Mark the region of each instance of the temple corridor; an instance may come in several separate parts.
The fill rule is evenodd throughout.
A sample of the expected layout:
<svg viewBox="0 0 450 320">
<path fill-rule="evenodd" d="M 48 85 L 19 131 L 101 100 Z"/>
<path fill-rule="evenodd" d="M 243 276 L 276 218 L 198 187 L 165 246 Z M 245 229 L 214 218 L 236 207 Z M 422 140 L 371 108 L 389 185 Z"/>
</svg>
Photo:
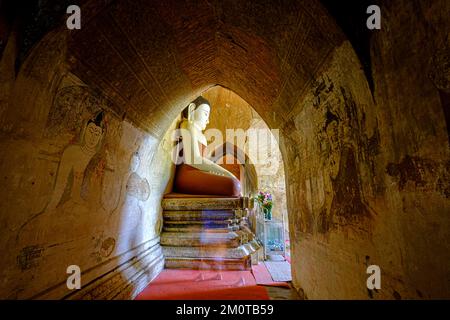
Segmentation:
<svg viewBox="0 0 450 320">
<path fill-rule="evenodd" d="M 79 0 L 82 17 L 81 29 L 68 30 L 65 7 L 51 0 L 23 9 L 10 2 L 0 2 L 0 191 L 0 299 L 136 299 L 141 292 L 152 294 L 152 283 L 160 283 L 183 275 L 193 283 L 202 271 L 172 274 L 174 268 L 211 269 L 203 273 L 240 287 L 233 277 L 221 276 L 214 266 L 249 276 L 259 246 L 249 230 L 226 224 L 254 207 L 249 200 L 258 190 L 269 190 L 276 198 L 274 214 L 289 237 L 291 278 L 289 293 L 255 286 L 256 293 L 268 298 L 313 299 L 450 299 L 450 109 L 450 0 L 377 0 L 382 12 L 382 30 L 369 30 L 365 27 L 367 0 L 340 6 L 329 0 L 238 1 L 234 0 L 168 1 L 123 0 Z M 174 193 L 173 133 L 188 105 L 201 95 L 211 103 L 208 126 L 223 133 L 228 129 L 267 129 L 278 133 L 275 151 L 269 158 L 277 168 L 269 172 L 268 166 L 258 166 L 244 151 L 242 167 L 226 167 L 241 181 L 242 197 L 191 201 Z M 381 269 L 381 290 L 368 290 L 368 267 L 375 265 Z M 69 268 L 81 271 L 81 289 L 73 290 L 67 286 Z"/>
</svg>

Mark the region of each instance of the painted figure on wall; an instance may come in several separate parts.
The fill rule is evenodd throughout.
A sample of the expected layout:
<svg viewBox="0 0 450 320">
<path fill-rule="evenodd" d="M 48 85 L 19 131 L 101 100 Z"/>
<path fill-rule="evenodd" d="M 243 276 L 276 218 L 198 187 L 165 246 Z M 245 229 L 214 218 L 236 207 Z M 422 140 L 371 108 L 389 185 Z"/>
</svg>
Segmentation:
<svg viewBox="0 0 450 320">
<path fill-rule="evenodd" d="M 145 203 L 150 198 L 151 192 L 151 188 L 148 180 L 140 174 L 146 170 L 142 168 L 143 162 L 141 158 L 142 152 L 136 151 L 130 155 L 130 160 L 127 166 L 127 171 L 123 177 L 119 187 L 120 189 L 119 205 L 116 209 L 112 210 L 107 220 L 103 223 L 104 237 L 116 237 L 115 249 L 120 251 L 126 248 L 134 247 L 140 243 L 145 236 L 144 224 L 149 215 Z M 110 232 L 114 229 L 114 233 Z"/>
<path fill-rule="evenodd" d="M 177 166 L 176 174 L 174 184 L 174 191 L 181 193 L 188 194 L 215 195 L 236 197 L 240 196 L 241 190 L 240 183 L 232 173 L 219 165 L 210 160 L 206 154 L 207 140 L 203 133 L 209 121 L 210 105 L 208 101 L 200 96 L 190 104 L 183 112 L 183 120 L 180 125 L 182 141 L 182 155 L 183 163 Z"/>
<path fill-rule="evenodd" d="M 85 199 L 82 199 L 81 192 L 85 171 L 89 163 L 95 154 L 99 151 L 105 131 L 103 119 L 103 112 L 100 112 L 93 118 L 88 121 L 81 135 L 81 140 L 79 144 L 69 145 L 64 151 L 62 155 L 58 170 L 54 191 L 46 210 L 54 210 L 60 203 L 66 190 L 70 190 L 69 199 L 76 203 L 83 203 Z"/>
<path fill-rule="evenodd" d="M 147 179 L 141 177 L 137 172 L 141 163 L 141 160 L 138 152 L 134 152 L 131 159 L 130 166 L 130 171 L 131 173 L 126 184 L 126 189 L 128 194 L 133 197 L 140 201 L 145 201 L 149 198 L 150 194 L 150 186 Z"/>
<path fill-rule="evenodd" d="M 326 157 L 328 175 L 324 175 L 326 190 L 325 205 L 320 209 L 317 221 L 317 231 L 320 233 L 325 233 L 339 226 L 351 226 L 361 222 L 365 219 L 371 217 L 371 211 L 364 202 L 361 185 L 361 180 L 355 154 L 355 150 L 351 143 L 343 143 L 340 141 L 345 141 L 343 132 L 345 124 L 341 121 L 340 117 L 328 110 L 325 116 L 325 125 L 323 129 L 326 135 L 326 140 L 328 145 L 328 149 Z"/>
<path fill-rule="evenodd" d="M 17 236 L 19 243 L 32 241 L 31 235 L 38 244 L 44 241 L 48 244 L 68 240 L 73 238 L 77 231 L 89 232 L 90 228 L 94 225 L 90 216 L 88 205 L 82 195 L 83 185 L 89 182 L 86 176 L 86 170 L 91 161 L 100 149 L 102 140 L 106 130 L 104 123 L 104 114 L 102 110 L 87 121 L 82 131 L 79 143 L 67 146 L 63 152 L 58 168 L 55 184 L 51 197 L 45 209 L 31 217 L 20 229 Z"/>
<path fill-rule="evenodd" d="M 325 127 L 325 132 L 327 137 L 329 148 L 328 159 L 328 163 L 330 171 L 330 178 L 335 179 L 339 172 L 341 154 L 340 145 L 339 140 L 340 142 L 339 131 L 339 121 L 338 117 L 329 111 L 327 111 Z"/>
<path fill-rule="evenodd" d="M 144 212 L 142 203 L 148 200 L 150 193 L 150 186 L 147 179 L 141 177 L 138 173 L 141 163 L 141 158 L 138 151 L 132 153 L 127 174 L 126 175 L 122 186 L 121 205 L 118 210 L 113 210 L 112 217 L 117 212 L 121 219 L 127 222 L 127 224 L 131 229 L 135 229 Z"/>
<path fill-rule="evenodd" d="M 88 121 L 83 129 L 79 143 L 70 145 L 63 152 L 58 169 L 54 190 L 48 205 L 46 211 L 50 216 L 47 224 L 43 228 L 45 239 L 52 239 L 52 242 L 74 239 L 72 238 L 91 233 L 92 229 L 98 227 L 98 223 L 92 221 L 98 216 L 92 216 L 85 194 L 89 193 L 89 186 L 90 180 L 88 177 L 87 170 L 94 157 L 99 152 L 106 129 L 104 118 L 104 112 L 101 111 Z"/>
</svg>

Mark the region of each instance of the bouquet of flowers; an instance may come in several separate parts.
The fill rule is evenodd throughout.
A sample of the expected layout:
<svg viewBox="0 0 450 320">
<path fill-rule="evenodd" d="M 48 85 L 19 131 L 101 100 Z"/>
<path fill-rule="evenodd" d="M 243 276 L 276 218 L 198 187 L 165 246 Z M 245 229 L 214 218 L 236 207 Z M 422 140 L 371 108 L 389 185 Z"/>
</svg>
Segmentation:
<svg viewBox="0 0 450 320">
<path fill-rule="evenodd" d="M 272 214 L 273 201 L 272 196 L 269 192 L 259 192 L 256 198 L 257 202 L 259 203 L 263 210 L 265 217 L 265 219 L 270 220 L 271 220 Z"/>
</svg>

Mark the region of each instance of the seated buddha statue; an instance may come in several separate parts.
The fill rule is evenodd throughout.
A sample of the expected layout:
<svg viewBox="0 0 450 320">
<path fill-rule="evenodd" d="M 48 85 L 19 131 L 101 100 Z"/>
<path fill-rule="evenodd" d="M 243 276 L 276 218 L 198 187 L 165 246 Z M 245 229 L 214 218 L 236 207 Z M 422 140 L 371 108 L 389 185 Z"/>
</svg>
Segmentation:
<svg viewBox="0 0 450 320">
<path fill-rule="evenodd" d="M 203 133 L 209 121 L 210 109 L 210 104 L 207 100 L 200 96 L 192 102 L 189 105 L 183 112 L 183 119 L 180 124 L 181 140 L 181 150 L 179 154 L 182 160 L 177 166 L 174 182 L 174 191 L 178 193 L 200 195 L 211 195 L 235 197 L 240 197 L 241 188 L 239 180 L 229 171 L 209 159 L 206 153 L 207 141 Z"/>
</svg>

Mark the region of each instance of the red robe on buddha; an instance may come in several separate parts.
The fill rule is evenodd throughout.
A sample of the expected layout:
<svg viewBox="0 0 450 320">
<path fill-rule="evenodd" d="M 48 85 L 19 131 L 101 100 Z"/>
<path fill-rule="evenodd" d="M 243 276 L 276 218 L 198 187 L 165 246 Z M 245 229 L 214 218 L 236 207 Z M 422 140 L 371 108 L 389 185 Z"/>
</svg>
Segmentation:
<svg viewBox="0 0 450 320">
<path fill-rule="evenodd" d="M 237 179 L 226 176 L 221 176 L 203 171 L 193 167 L 188 164 L 183 163 L 177 166 L 174 183 L 174 191 L 178 193 L 201 195 L 214 195 L 221 196 L 238 197 L 240 196 L 241 188 L 239 180 Z M 199 142 L 199 147 L 203 156 L 205 156 L 206 146 L 200 143 Z"/>
</svg>

